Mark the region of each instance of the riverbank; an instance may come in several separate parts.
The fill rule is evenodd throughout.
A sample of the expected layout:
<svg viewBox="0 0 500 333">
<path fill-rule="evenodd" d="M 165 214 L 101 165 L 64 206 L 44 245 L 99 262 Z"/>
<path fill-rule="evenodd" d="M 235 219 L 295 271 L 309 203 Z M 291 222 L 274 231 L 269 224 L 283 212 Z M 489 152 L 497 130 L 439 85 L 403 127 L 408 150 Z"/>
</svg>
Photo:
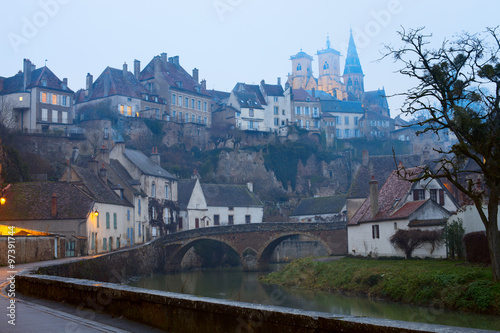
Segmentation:
<svg viewBox="0 0 500 333">
<path fill-rule="evenodd" d="M 260 278 L 263 282 L 280 285 L 310 289 L 351 294 L 362 294 L 372 298 L 418 305 L 487 314 L 500 315 L 500 283 L 492 283 L 491 268 L 472 265 L 463 262 L 444 260 L 376 260 L 352 258 L 345 258 L 329 262 L 314 261 L 310 259 L 301 259 L 294 261 L 278 272 L 275 272 Z"/>
</svg>

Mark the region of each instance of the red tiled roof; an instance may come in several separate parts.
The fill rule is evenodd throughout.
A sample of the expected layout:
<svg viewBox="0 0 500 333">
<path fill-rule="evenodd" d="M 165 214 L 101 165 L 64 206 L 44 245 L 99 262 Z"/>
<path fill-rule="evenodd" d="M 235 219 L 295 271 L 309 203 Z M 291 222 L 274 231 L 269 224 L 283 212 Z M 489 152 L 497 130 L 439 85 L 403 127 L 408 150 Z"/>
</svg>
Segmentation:
<svg viewBox="0 0 500 333">
<path fill-rule="evenodd" d="M 395 213 L 403 206 L 403 201 L 410 190 L 413 184 L 410 180 L 414 179 L 420 175 L 422 171 L 422 168 L 418 167 L 408 168 L 407 167 L 405 177 L 399 176 L 397 171 L 393 171 L 380 190 L 378 196 L 379 206 L 379 210 L 375 217 L 371 217 L 371 209 L 370 198 L 366 199 L 365 201 L 348 223 L 350 225 L 355 225 L 364 222 L 375 220 L 394 219 L 391 215 Z M 408 212 L 418 204 L 413 204 L 406 207 L 399 218 L 403 218 L 405 211 Z"/>
<path fill-rule="evenodd" d="M 396 211 L 395 211 L 389 216 L 394 219 L 406 218 L 408 217 L 424 204 L 427 200 L 421 200 L 417 201 L 413 201 L 407 202 L 400 208 Z"/>
</svg>

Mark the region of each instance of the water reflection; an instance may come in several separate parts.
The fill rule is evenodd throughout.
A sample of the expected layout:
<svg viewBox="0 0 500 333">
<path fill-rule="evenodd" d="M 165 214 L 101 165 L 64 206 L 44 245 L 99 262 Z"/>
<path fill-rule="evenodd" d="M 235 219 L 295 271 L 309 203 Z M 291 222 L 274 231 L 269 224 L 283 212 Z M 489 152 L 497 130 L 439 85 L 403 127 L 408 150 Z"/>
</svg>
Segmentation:
<svg viewBox="0 0 500 333">
<path fill-rule="evenodd" d="M 345 296 L 331 293 L 268 285 L 259 282 L 258 277 L 268 272 L 242 272 L 240 268 L 222 268 L 183 272 L 172 274 L 159 274 L 147 276 L 129 283 L 130 285 L 143 288 L 174 292 L 214 298 L 280 306 L 307 310 L 349 315 L 362 316 L 428 323 L 495 330 L 500 330 L 500 317 L 467 313 L 462 313 L 439 309 L 419 307 L 387 302 L 370 300 L 364 297 Z M 280 269 L 274 265 L 273 270 Z"/>
</svg>

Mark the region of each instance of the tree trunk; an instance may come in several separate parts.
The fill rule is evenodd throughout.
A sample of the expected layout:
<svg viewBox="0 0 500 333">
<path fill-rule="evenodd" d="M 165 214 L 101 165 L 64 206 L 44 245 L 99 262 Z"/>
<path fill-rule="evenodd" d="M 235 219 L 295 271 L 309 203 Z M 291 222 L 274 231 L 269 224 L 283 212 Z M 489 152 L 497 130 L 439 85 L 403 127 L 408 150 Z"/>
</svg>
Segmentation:
<svg viewBox="0 0 500 333">
<path fill-rule="evenodd" d="M 498 195 L 495 199 L 490 196 L 490 201 L 488 205 L 488 223 L 485 225 L 489 251 L 491 261 L 493 277 L 493 282 L 500 282 L 500 235 L 498 227 Z"/>
</svg>

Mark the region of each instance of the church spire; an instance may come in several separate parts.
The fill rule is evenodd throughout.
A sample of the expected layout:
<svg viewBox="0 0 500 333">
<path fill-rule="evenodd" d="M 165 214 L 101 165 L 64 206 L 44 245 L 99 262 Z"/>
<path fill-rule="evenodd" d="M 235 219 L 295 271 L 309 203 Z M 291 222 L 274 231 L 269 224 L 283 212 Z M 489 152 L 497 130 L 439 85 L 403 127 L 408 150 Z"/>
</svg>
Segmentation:
<svg viewBox="0 0 500 333">
<path fill-rule="evenodd" d="M 327 49 L 330 49 L 331 48 L 331 44 L 330 40 L 329 35 L 327 35 L 327 39 L 326 43 Z"/>
<path fill-rule="evenodd" d="M 349 74 L 363 74 L 363 73 L 360 62 L 357 52 L 353 37 L 352 30 L 351 28 L 350 32 L 350 36 L 348 48 L 345 65 L 344 70 L 344 75 Z"/>
</svg>

